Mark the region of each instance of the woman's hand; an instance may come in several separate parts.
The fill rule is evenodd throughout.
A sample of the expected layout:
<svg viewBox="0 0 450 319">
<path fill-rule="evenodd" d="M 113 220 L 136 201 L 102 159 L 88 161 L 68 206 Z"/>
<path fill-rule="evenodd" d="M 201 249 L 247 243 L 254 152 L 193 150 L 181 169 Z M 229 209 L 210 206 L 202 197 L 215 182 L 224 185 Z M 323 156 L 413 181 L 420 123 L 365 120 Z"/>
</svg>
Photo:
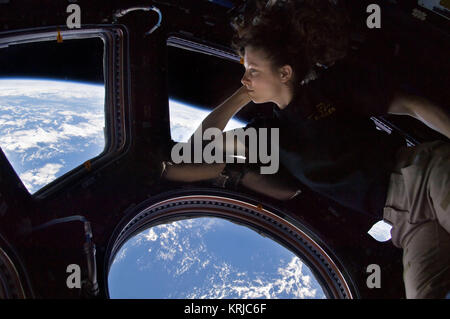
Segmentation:
<svg viewBox="0 0 450 319">
<path fill-rule="evenodd" d="M 244 105 L 248 104 L 251 100 L 251 98 L 249 94 L 247 93 L 249 92 L 247 88 L 245 86 L 241 86 L 236 92 L 238 95 L 242 95 L 242 99 L 243 98 L 245 103 Z"/>
<path fill-rule="evenodd" d="M 249 103 L 251 99 L 245 86 L 242 86 L 237 90 L 228 98 L 218 106 L 211 112 L 208 115 L 202 122 L 199 127 L 195 130 L 194 134 L 190 137 L 189 142 L 191 142 L 194 135 L 198 130 L 201 130 L 201 136 L 203 136 L 203 132 L 207 129 L 212 127 L 217 128 L 223 131 L 229 120 L 243 107 Z"/>
</svg>

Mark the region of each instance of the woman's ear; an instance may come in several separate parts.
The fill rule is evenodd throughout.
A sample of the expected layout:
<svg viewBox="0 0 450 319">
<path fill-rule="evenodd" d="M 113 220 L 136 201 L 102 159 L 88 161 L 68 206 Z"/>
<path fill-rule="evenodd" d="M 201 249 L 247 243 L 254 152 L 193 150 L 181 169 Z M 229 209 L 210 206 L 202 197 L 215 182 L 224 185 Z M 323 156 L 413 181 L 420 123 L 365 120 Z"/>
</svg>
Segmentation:
<svg viewBox="0 0 450 319">
<path fill-rule="evenodd" d="M 289 65 L 285 65 L 279 69 L 280 81 L 281 79 L 282 83 L 286 83 L 290 81 L 292 79 L 293 73 L 292 67 Z"/>
</svg>

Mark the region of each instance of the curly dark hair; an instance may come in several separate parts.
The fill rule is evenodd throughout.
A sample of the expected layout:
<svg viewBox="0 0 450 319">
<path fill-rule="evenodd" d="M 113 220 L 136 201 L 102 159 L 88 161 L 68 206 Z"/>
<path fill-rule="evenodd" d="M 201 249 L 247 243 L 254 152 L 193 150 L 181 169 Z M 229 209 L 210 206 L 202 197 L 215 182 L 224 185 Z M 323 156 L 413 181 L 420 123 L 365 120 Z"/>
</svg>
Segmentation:
<svg viewBox="0 0 450 319">
<path fill-rule="evenodd" d="M 231 44 L 238 54 L 243 58 L 246 45 L 263 50 L 271 61 L 274 69 L 289 64 L 294 69 L 294 82 L 303 79 L 318 63 L 322 65 L 329 65 L 346 56 L 349 44 L 350 32 L 350 21 L 349 16 L 343 6 L 339 6 L 331 0 L 249 0 L 245 11 L 232 19 L 231 24 L 236 31 Z"/>
</svg>

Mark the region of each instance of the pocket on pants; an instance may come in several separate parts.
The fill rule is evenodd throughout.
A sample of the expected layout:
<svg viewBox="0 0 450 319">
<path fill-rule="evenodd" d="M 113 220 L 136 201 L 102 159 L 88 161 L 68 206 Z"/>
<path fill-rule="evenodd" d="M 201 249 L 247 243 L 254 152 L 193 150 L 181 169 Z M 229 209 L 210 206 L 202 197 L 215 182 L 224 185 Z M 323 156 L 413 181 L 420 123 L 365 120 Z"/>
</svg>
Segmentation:
<svg viewBox="0 0 450 319">
<path fill-rule="evenodd" d="M 404 186 L 405 206 L 407 210 L 411 212 L 409 216 L 409 222 L 412 224 L 419 224 L 435 220 L 436 216 L 431 207 L 431 200 L 428 189 L 428 180 L 429 170 L 427 170 L 427 158 L 422 156 L 422 160 L 401 169 Z"/>
<path fill-rule="evenodd" d="M 402 243 L 405 236 L 407 234 L 411 231 L 411 226 L 412 226 L 409 222 L 409 215 L 410 215 L 409 211 L 403 210 L 389 206 L 385 206 L 383 214 L 383 219 L 387 222 L 392 225 L 391 232 L 391 241 L 393 245 L 399 248 L 402 248 Z"/>
<path fill-rule="evenodd" d="M 409 201 L 407 197 L 404 178 L 403 178 L 402 174 L 396 173 L 391 173 L 390 177 L 387 197 L 385 207 L 391 207 L 398 210 L 403 211 L 409 211 L 410 205 Z"/>
</svg>

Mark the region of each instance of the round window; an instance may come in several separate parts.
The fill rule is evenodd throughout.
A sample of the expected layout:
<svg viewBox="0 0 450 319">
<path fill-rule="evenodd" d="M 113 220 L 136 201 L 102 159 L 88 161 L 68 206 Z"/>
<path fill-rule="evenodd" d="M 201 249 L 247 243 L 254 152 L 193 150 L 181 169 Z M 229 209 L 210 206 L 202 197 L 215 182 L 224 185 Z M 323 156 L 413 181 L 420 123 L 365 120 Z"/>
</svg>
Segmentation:
<svg viewBox="0 0 450 319">
<path fill-rule="evenodd" d="M 247 198 L 242 198 L 238 195 L 209 190 L 196 195 L 185 195 L 181 192 L 169 195 L 168 199 L 160 200 L 151 199 L 134 208 L 117 229 L 108 249 L 109 261 L 105 268 L 107 291 L 111 298 L 251 298 L 353 298 L 354 290 L 339 261 L 311 230 L 294 218 L 272 207 L 267 207 Z"/>
<path fill-rule="evenodd" d="M 129 239 L 116 254 L 109 273 L 109 292 L 111 298 L 274 298 L 326 298 L 323 290 L 308 267 L 293 253 L 270 238 L 264 237 L 252 229 L 221 218 L 204 217 L 177 221 L 149 228 Z"/>
</svg>

